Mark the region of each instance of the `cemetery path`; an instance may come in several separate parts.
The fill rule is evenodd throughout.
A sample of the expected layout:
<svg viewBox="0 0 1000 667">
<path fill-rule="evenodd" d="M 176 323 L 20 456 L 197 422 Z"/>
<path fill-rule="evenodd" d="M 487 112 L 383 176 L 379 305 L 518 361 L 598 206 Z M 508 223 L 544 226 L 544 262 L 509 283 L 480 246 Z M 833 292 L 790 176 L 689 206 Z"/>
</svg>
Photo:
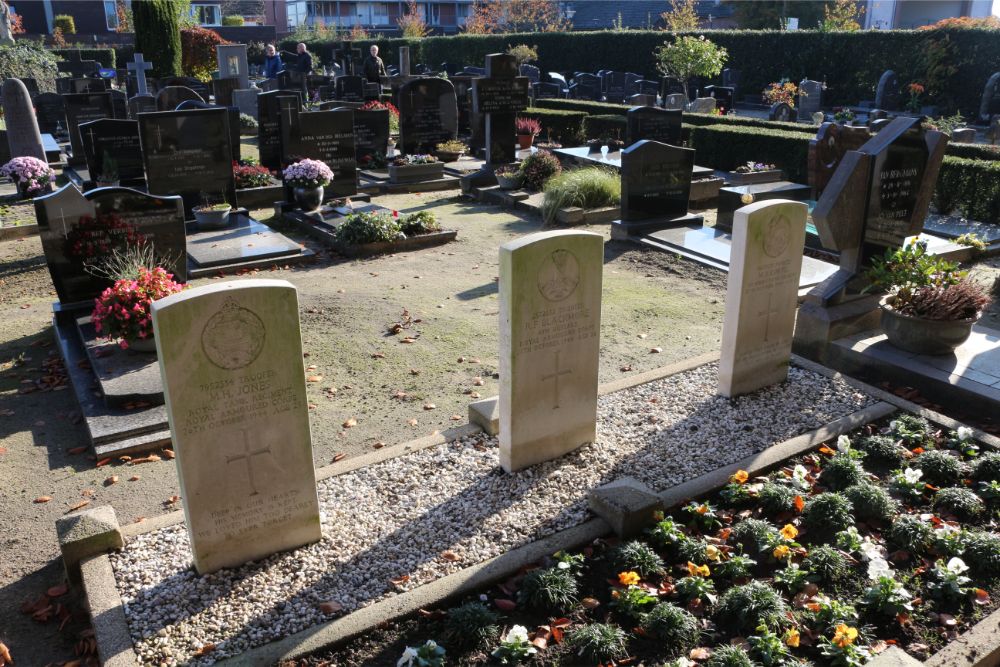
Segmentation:
<svg viewBox="0 0 1000 667">
<path fill-rule="evenodd" d="M 339 455 L 353 456 L 464 423 L 469 401 L 497 393 L 497 246 L 520 235 L 540 230 L 540 222 L 521 214 L 459 200 L 448 194 L 380 196 L 379 204 L 405 212 L 428 208 L 435 211 L 445 227 L 459 229 L 458 241 L 437 248 L 365 260 L 346 261 L 305 239 L 298 239 L 319 253 L 316 264 L 247 275 L 290 280 L 299 289 L 303 344 L 309 384 L 315 463 L 323 466 Z M 63 580 L 53 522 L 80 502 L 113 505 L 122 524 L 180 508 L 169 500 L 179 494 L 175 469 L 169 460 L 132 466 L 116 460 L 97 468 L 53 342 L 50 308 L 55 296 L 37 237 L 0 242 L 0 299 L 5 317 L 0 318 L 0 517 L 6 529 L 0 538 L 0 640 L 9 645 L 17 664 L 39 665 L 71 659 L 77 632 L 85 626 L 85 618 L 73 619 L 61 633 L 57 619 L 40 624 L 21 612 L 20 605 Z M 718 349 L 725 296 L 725 274 L 666 254 L 610 241 L 605 252 L 601 370 L 602 383 Z M 72 592 L 58 600 L 75 610 L 82 608 Z M 397 322 L 401 328 L 397 335 L 388 331 Z M 606 226 L 591 230 L 609 235 Z"/>
</svg>

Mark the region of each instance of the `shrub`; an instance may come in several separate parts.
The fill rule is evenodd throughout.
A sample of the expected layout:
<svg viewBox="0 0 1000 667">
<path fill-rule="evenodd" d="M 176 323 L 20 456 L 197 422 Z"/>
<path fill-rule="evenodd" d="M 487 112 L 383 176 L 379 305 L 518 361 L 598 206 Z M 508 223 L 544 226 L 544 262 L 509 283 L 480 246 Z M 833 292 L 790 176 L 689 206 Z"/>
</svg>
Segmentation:
<svg viewBox="0 0 1000 667">
<path fill-rule="evenodd" d="M 577 207 L 585 209 L 593 209 L 620 205 L 621 196 L 621 180 L 618 174 L 599 167 L 590 167 L 564 172 L 552 178 L 545 184 L 542 211 L 546 224 L 552 224 L 555 220 L 557 212 L 562 208 Z"/>
<path fill-rule="evenodd" d="M 641 541 L 632 541 L 622 544 L 615 548 L 611 555 L 611 561 L 616 571 L 634 571 L 645 577 L 664 573 L 664 562 L 649 545 Z"/>
<path fill-rule="evenodd" d="M 567 636 L 567 642 L 570 648 L 578 655 L 587 659 L 593 663 L 602 663 L 614 660 L 619 660 L 627 656 L 627 636 L 623 630 L 615 625 L 599 623 L 592 623 L 574 629 Z"/>
<path fill-rule="evenodd" d="M 233 168 L 236 189 L 240 189 L 262 187 L 270 185 L 272 181 L 270 171 L 265 167 L 259 165 L 243 164 L 235 163 Z"/>
<path fill-rule="evenodd" d="M 603 138 L 624 140 L 626 134 L 627 124 L 627 119 L 620 115 L 607 114 L 603 115 L 592 115 L 587 117 L 584 121 L 584 128 L 585 136 L 589 139 L 594 139 Z"/>
<path fill-rule="evenodd" d="M 433 232 L 440 231 L 441 227 L 434 214 L 430 211 L 425 210 L 403 216 L 399 221 L 400 228 L 406 236 L 414 236 Z"/>
<path fill-rule="evenodd" d="M 536 106 L 541 108 L 583 112 L 588 115 L 609 114 L 614 114 L 625 117 L 627 112 L 631 107 L 629 105 L 609 103 L 586 100 L 554 99 L 542 99 L 536 101 Z"/>
<path fill-rule="evenodd" d="M 687 655 L 691 649 L 696 647 L 700 636 L 700 626 L 698 620 L 688 611 L 669 603 L 660 603 L 647 614 L 642 626 L 647 635 L 659 640 L 669 656 Z"/>
<path fill-rule="evenodd" d="M 15 78 L 35 78 L 41 91 L 53 91 L 57 74 L 57 60 L 54 53 L 42 48 L 38 43 L 25 40 L 21 40 L 14 44 L 0 46 L 0 79 Z"/>
<path fill-rule="evenodd" d="M 254 134 L 258 129 L 259 125 L 256 119 L 252 116 L 242 112 L 239 116 L 240 128 L 241 132 L 245 134 Z"/>
<path fill-rule="evenodd" d="M 945 155 L 934 192 L 935 202 L 940 211 L 950 211 L 957 209 L 964 215 L 972 219 L 994 223 L 1000 222 L 1000 162 L 980 159 L 969 159 Z"/>
<path fill-rule="evenodd" d="M 844 494 L 853 505 L 857 518 L 866 521 L 875 520 L 883 522 L 889 522 L 898 510 L 898 504 L 882 487 L 866 483 L 860 483 L 846 489 Z"/>
<path fill-rule="evenodd" d="M 554 155 L 547 151 L 539 150 L 528 157 L 522 162 L 521 169 L 525 182 L 525 186 L 537 191 L 541 191 L 548 180 L 562 172 L 560 161 Z"/>
<path fill-rule="evenodd" d="M 705 539 L 689 537 L 678 543 L 676 551 L 677 559 L 681 561 L 689 561 L 701 565 L 708 563 L 707 548 L 709 545 Z"/>
<path fill-rule="evenodd" d="M 931 428 L 929 422 L 922 417 L 908 414 L 901 414 L 890 423 L 892 432 L 908 446 L 915 447 L 923 444 L 931 437 Z M 917 272 L 931 271 L 935 273 L 952 272 L 948 265 L 938 258 L 925 254 L 919 245 L 909 244 L 906 248 L 900 249 L 901 255 L 893 255 L 893 263 L 908 273 L 910 265 L 914 265 Z M 957 266 L 950 263 L 951 268 Z M 877 258 L 880 262 L 883 258 Z"/>
<path fill-rule="evenodd" d="M 839 550 L 827 545 L 822 545 L 811 550 L 803 561 L 803 568 L 810 572 L 814 580 L 821 584 L 828 585 L 836 583 L 850 573 L 850 568 L 844 554 Z"/>
<path fill-rule="evenodd" d="M 792 488 L 787 485 L 774 482 L 775 481 L 767 481 L 761 488 L 758 494 L 757 503 L 767 514 L 774 515 L 792 511 L 794 508 L 794 500 L 797 494 Z"/>
<path fill-rule="evenodd" d="M 714 77 L 719 74 L 728 58 L 728 53 L 726 49 L 705 38 L 703 34 L 698 36 L 674 36 L 673 40 L 665 42 L 654 51 L 657 68 L 661 74 L 679 79 L 683 86 L 685 95 L 690 99 L 688 83 L 692 77 Z"/>
<path fill-rule="evenodd" d="M 970 490 L 957 487 L 947 487 L 939 490 L 935 495 L 933 501 L 933 506 L 935 510 L 948 512 L 963 521 L 973 521 L 980 517 L 985 511 L 985 505 L 982 499 Z"/>
<path fill-rule="evenodd" d="M 905 451 L 896 442 L 894 438 L 882 435 L 874 435 L 861 438 L 857 443 L 857 448 L 866 454 L 865 461 L 893 468 L 901 465 L 905 457 Z"/>
<path fill-rule="evenodd" d="M 802 512 L 802 525 L 808 529 L 811 541 L 826 541 L 836 533 L 853 525 L 852 511 L 853 507 L 849 499 L 834 493 L 822 493 L 808 500 Z"/>
<path fill-rule="evenodd" d="M 777 529 L 767 521 L 758 519 L 748 518 L 733 526 L 730 535 L 730 540 L 733 544 L 741 546 L 744 553 L 751 554 L 756 554 L 767 549 L 773 538 L 777 533 Z"/>
<path fill-rule="evenodd" d="M 738 645 L 724 645 L 715 648 L 712 654 L 706 663 L 704 663 L 705 667 L 757 667 L 756 663 L 752 660 L 750 656 L 744 648 Z"/>
<path fill-rule="evenodd" d="M 396 220 L 389 214 L 385 212 L 363 212 L 349 215 L 336 231 L 335 236 L 338 243 L 350 246 L 381 242 L 393 242 L 403 234 Z"/>
<path fill-rule="evenodd" d="M 987 482 L 996 480 L 1000 480 L 1000 453 L 996 452 L 989 452 L 981 457 L 973 466 L 972 474 L 972 478 L 977 481 L 983 481 Z"/>
<path fill-rule="evenodd" d="M 765 626 L 772 630 L 780 628 L 787 623 L 785 602 L 775 590 L 763 582 L 756 581 L 743 585 L 735 586 L 726 591 L 718 600 L 714 616 L 718 625 L 735 634 L 751 632 L 760 626 Z"/>
<path fill-rule="evenodd" d="M 444 620 L 444 633 L 446 642 L 449 646 L 468 647 L 482 646 L 496 641 L 500 633 L 500 629 L 498 625 L 499 615 L 479 601 L 472 601 L 448 610 Z"/>
<path fill-rule="evenodd" d="M 76 29 L 74 17 L 72 15 L 60 14 L 53 17 L 53 28 L 56 29 L 56 28 L 60 29 L 63 35 L 71 35 L 76 34 Z"/>
<path fill-rule="evenodd" d="M 216 46 L 230 43 L 214 31 L 204 28 L 196 27 L 188 29 L 181 30 L 182 54 L 182 65 L 184 74 L 206 81 L 211 80 L 211 72 L 217 68 Z"/>
<path fill-rule="evenodd" d="M 896 519 L 888 529 L 888 538 L 890 542 L 899 548 L 915 554 L 925 553 L 930 544 L 933 530 L 931 526 L 917 516 L 905 514 Z"/>
<path fill-rule="evenodd" d="M 144 0 L 132 3 L 132 13 L 135 36 L 135 51 L 143 53 L 146 60 L 153 63 L 152 76 L 162 78 L 179 75 L 181 71 L 181 40 L 176 9 L 172 0 Z"/>
<path fill-rule="evenodd" d="M 984 531 L 970 531 L 966 537 L 964 559 L 970 566 L 973 572 L 980 576 L 993 577 L 1000 577 L 1000 536 Z"/>
<path fill-rule="evenodd" d="M 243 26 L 245 22 L 243 16 L 237 15 L 228 15 L 222 17 L 222 26 L 232 27 L 236 27 Z"/>
<path fill-rule="evenodd" d="M 563 611 L 577 602 L 577 583 L 571 570 L 553 567 L 535 570 L 527 574 L 523 579 L 519 593 L 520 600 L 529 606 L 550 611 Z"/>
<path fill-rule="evenodd" d="M 949 452 L 938 450 L 932 450 L 920 454 L 913 462 L 912 466 L 921 470 L 925 481 L 936 486 L 949 486 L 954 484 L 966 473 L 964 464 L 955 456 Z"/>
<path fill-rule="evenodd" d="M 720 124 L 692 128 L 691 141 L 696 151 L 699 164 L 725 170 L 733 170 L 749 159 L 772 164 L 784 170 L 789 180 L 803 182 L 807 181 L 808 137 L 798 132 L 750 127 L 730 126 Z"/>
<path fill-rule="evenodd" d="M 841 453 L 830 459 L 822 470 L 820 477 L 821 483 L 829 489 L 839 491 L 863 481 L 866 477 L 865 473 L 860 464 L 847 454 Z"/>
</svg>

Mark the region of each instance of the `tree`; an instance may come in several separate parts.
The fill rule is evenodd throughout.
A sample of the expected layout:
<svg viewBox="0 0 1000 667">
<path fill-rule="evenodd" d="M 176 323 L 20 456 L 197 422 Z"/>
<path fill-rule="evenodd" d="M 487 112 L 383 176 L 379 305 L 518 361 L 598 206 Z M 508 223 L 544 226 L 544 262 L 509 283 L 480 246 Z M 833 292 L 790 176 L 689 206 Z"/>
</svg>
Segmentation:
<svg viewBox="0 0 1000 667">
<path fill-rule="evenodd" d="M 207 81 L 211 79 L 211 72 L 217 67 L 216 47 L 221 44 L 230 44 L 213 30 L 197 27 L 195 28 L 181 29 L 182 59 L 183 74 Z"/>
<path fill-rule="evenodd" d="M 180 75 L 181 69 L 181 39 L 176 4 L 170 0 L 133 0 L 132 5 L 132 15 L 135 32 L 135 52 L 144 54 L 145 59 L 153 63 L 152 75 L 161 78 Z"/>
<path fill-rule="evenodd" d="M 512 32 L 556 32 L 569 30 L 572 26 L 562 13 L 559 3 L 548 0 L 477 0 L 474 5 L 465 25 L 465 32 L 473 34 L 508 33 Z"/>
<path fill-rule="evenodd" d="M 864 14 L 864 7 L 860 6 L 855 0 L 835 0 L 824 8 L 824 17 L 820 27 L 821 31 L 827 32 L 834 31 L 857 31 L 861 29 L 860 21 Z"/>
<path fill-rule="evenodd" d="M 117 21 L 116 32 L 121 33 L 129 33 L 133 32 L 133 22 L 131 9 L 125 0 L 116 0 L 116 9 Z"/>
<path fill-rule="evenodd" d="M 672 32 L 678 32 L 694 30 L 698 30 L 700 21 L 697 11 L 697 0 L 670 0 L 670 10 L 661 14 L 666 29 Z"/>
<path fill-rule="evenodd" d="M 734 16 L 740 27 L 744 29 L 784 29 L 786 19 L 794 17 L 799 19 L 799 27 L 804 28 L 816 28 L 822 23 L 825 8 L 829 4 L 829 0 L 819 2 L 811 0 L 726 0 L 735 6 Z"/>
<path fill-rule="evenodd" d="M 404 38 L 415 39 L 420 39 L 428 35 L 431 31 L 427 25 L 415 0 L 409 0 L 405 14 L 398 19 L 397 22 Z"/>
<path fill-rule="evenodd" d="M 668 41 L 656 48 L 655 55 L 658 70 L 664 75 L 673 77 L 681 81 L 685 96 L 690 99 L 688 92 L 688 82 L 694 76 L 713 77 L 720 73 L 729 55 L 726 49 L 715 44 L 703 36 L 683 36 L 672 42 Z"/>
</svg>

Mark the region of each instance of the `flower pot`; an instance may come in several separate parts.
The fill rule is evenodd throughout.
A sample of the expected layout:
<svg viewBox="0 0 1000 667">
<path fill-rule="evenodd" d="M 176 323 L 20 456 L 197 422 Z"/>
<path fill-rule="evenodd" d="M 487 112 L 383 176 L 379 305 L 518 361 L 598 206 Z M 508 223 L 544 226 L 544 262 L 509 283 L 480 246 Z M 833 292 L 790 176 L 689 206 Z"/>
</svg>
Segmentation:
<svg viewBox="0 0 1000 667">
<path fill-rule="evenodd" d="M 96 180 L 94 185 L 98 188 L 107 187 L 117 187 L 121 184 L 119 180 Z"/>
<path fill-rule="evenodd" d="M 519 148 L 523 150 L 531 147 L 534 139 L 534 134 L 518 134 L 517 137 Z"/>
<path fill-rule="evenodd" d="M 127 340 L 128 346 L 128 351 L 136 354 L 143 353 L 156 353 L 156 345 L 154 336 L 151 335 L 145 338 L 136 338 Z"/>
<path fill-rule="evenodd" d="M 919 354 L 942 355 L 951 353 L 969 338 L 974 324 L 979 320 L 980 315 L 969 319 L 953 321 L 929 320 L 906 315 L 896 312 L 884 301 L 880 306 L 882 311 L 881 325 L 890 343 L 899 349 Z"/>
<path fill-rule="evenodd" d="M 293 190 L 295 204 L 304 211 L 315 211 L 321 206 L 324 194 L 324 186 L 310 187 L 299 187 L 295 186 Z"/>
<path fill-rule="evenodd" d="M 28 191 L 28 182 L 18 182 L 16 185 L 20 198 L 25 199 L 30 199 L 44 195 L 52 192 L 52 187 L 51 183 L 47 183 L 43 188 L 35 190 L 31 192 Z"/>
<path fill-rule="evenodd" d="M 600 141 L 592 141 L 588 143 L 588 153 L 592 154 L 597 153 L 601 153 L 604 146 L 604 142 Z"/>
<path fill-rule="evenodd" d="M 504 176 L 499 174 L 495 174 L 499 187 L 504 190 L 510 190 L 519 188 L 522 181 L 521 175 L 509 176 Z"/>
<path fill-rule="evenodd" d="M 441 163 L 455 162 L 461 157 L 462 153 L 453 151 L 436 151 L 435 155 Z"/>
<path fill-rule="evenodd" d="M 196 207 L 192 209 L 199 228 L 204 229 L 218 229 L 228 227 L 231 210 L 228 208 L 220 210 L 207 208 Z"/>
</svg>

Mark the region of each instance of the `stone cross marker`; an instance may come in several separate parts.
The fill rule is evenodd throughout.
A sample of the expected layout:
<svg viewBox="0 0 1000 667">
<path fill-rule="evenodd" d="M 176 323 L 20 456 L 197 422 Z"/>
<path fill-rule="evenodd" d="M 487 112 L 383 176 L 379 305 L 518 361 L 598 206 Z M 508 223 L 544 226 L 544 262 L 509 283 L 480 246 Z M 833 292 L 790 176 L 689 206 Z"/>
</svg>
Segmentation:
<svg viewBox="0 0 1000 667">
<path fill-rule="evenodd" d="M 516 59 L 512 56 L 504 54 L 491 54 L 486 56 L 486 77 L 472 79 L 473 113 L 485 114 L 486 158 L 487 165 L 496 165 L 514 162 L 516 147 L 515 141 L 516 133 L 515 127 L 516 113 L 527 108 L 529 99 L 529 78 L 519 76 Z"/>
<path fill-rule="evenodd" d="M 5 112 L 7 137 L 11 157 L 34 157 L 47 162 L 38 124 L 27 87 L 19 79 L 9 78 L 2 83 L 2 104 Z"/>
<path fill-rule="evenodd" d="M 145 73 L 153 68 L 153 63 L 143 60 L 143 53 L 135 53 L 133 62 L 127 63 L 127 69 L 135 74 L 137 87 L 136 89 L 137 95 L 144 95 L 148 94 L 147 82 Z"/>
<path fill-rule="evenodd" d="M 735 212 L 721 356 L 719 364 L 719 393 L 729 398 L 783 381 L 786 377 L 790 358 L 806 227 L 807 204 L 787 200 L 771 200 L 754 203 Z"/>
<path fill-rule="evenodd" d="M 74 50 L 61 61 L 57 63 L 57 70 L 60 72 L 66 72 L 75 77 L 86 77 L 96 72 L 102 65 L 96 61 L 90 60 L 83 60 L 80 50 Z"/>
<path fill-rule="evenodd" d="M 500 463 L 509 473 L 557 457 L 595 440 L 599 357 L 603 250 L 603 236 L 589 232 L 557 231 L 529 234 L 500 247 L 500 367 L 501 387 L 499 399 Z"/>
<path fill-rule="evenodd" d="M 361 49 L 353 47 L 353 43 L 348 41 L 344 41 L 339 48 L 334 50 L 334 56 L 335 62 L 340 63 L 346 76 L 355 74 L 355 61 L 361 61 Z"/>
<path fill-rule="evenodd" d="M 200 575 L 243 563 L 320 540 L 321 532 L 302 359 L 297 294 L 294 285 L 281 280 L 250 280 L 197 287 L 153 303 L 155 337 L 186 519 L 195 566 Z"/>
</svg>

